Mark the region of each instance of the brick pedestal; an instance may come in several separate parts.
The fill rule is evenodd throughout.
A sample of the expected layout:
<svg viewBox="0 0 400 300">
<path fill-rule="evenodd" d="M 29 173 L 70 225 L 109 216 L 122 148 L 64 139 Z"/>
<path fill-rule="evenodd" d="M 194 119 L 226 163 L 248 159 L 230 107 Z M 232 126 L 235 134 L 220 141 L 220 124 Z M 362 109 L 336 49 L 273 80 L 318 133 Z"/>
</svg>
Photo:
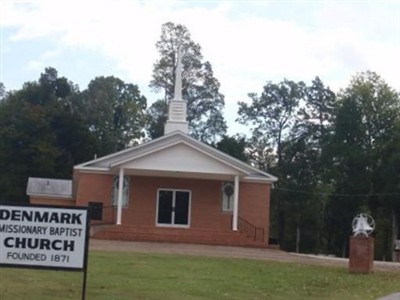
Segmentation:
<svg viewBox="0 0 400 300">
<path fill-rule="evenodd" d="M 370 237 L 360 236 L 352 236 L 350 239 L 350 244 L 349 267 L 349 271 L 353 273 L 371 273 L 373 270 L 374 246 L 374 238 Z"/>
</svg>

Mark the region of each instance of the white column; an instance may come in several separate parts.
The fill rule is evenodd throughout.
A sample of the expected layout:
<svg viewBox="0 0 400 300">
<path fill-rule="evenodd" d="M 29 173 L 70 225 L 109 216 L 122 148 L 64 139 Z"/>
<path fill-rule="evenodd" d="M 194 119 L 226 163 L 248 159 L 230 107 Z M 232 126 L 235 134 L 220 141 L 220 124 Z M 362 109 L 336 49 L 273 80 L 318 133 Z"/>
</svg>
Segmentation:
<svg viewBox="0 0 400 300">
<path fill-rule="evenodd" d="M 122 167 L 119 172 L 118 192 L 117 211 L 117 220 L 116 224 L 119 225 L 121 225 L 122 215 L 122 205 L 123 189 L 124 171 L 124 170 Z"/>
<path fill-rule="evenodd" d="M 234 197 L 233 210 L 232 229 L 233 231 L 237 231 L 238 229 L 238 215 L 239 197 L 239 176 L 237 175 L 235 176 L 234 185 Z"/>
</svg>

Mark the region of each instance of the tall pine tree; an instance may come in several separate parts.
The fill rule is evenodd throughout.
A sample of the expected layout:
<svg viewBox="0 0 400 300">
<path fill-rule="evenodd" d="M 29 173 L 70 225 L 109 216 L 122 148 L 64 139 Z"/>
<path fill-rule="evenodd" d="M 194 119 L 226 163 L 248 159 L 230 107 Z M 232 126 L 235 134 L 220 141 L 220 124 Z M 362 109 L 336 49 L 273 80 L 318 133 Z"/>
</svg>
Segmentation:
<svg viewBox="0 0 400 300">
<path fill-rule="evenodd" d="M 159 100 L 152 105 L 148 110 L 149 122 L 147 127 L 148 133 L 151 138 L 155 138 L 163 135 L 163 126 L 166 120 L 168 101 L 173 98 L 176 65 L 178 49 L 180 48 L 184 54 L 182 61 L 183 68 L 182 77 L 182 94 L 183 98 L 187 103 L 187 115 L 189 126 L 190 134 L 197 139 L 207 143 L 212 144 L 219 140 L 226 132 L 227 127 L 222 112 L 224 105 L 224 96 L 219 92 L 220 84 L 214 76 L 211 64 L 207 61 L 203 61 L 200 45 L 192 40 L 190 33 L 185 26 L 169 22 L 162 25 L 162 33 L 160 39 L 156 44 L 160 57 L 154 65 L 153 74 L 153 78 L 150 83 L 150 87 L 159 92 L 162 91 L 164 95 L 164 99 Z"/>
</svg>

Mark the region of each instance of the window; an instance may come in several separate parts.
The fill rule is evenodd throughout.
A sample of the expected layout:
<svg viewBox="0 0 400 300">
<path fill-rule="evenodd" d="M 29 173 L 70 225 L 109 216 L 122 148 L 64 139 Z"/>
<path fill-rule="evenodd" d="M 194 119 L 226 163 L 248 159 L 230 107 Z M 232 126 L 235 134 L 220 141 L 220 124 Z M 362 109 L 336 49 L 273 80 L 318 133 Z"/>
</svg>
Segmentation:
<svg viewBox="0 0 400 300">
<path fill-rule="evenodd" d="M 129 177 L 125 176 L 124 175 L 123 182 L 122 202 L 122 207 L 126 207 L 128 206 L 129 196 Z M 113 206 L 117 206 L 118 204 L 118 200 L 119 180 L 119 176 L 115 176 L 114 179 L 113 184 L 112 203 Z"/>
<path fill-rule="evenodd" d="M 232 183 L 228 182 L 222 184 L 222 211 L 225 212 L 233 212 L 234 191 L 234 186 Z"/>
<path fill-rule="evenodd" d="M 190 222 L 190 201 L 191 195 L 190 191 L 184 190 L 162 189 L 158 189 L 157 206 L 157 219 L 156 221 L 157 225 L 162 226 L 188 227 Z"/>
</svg>

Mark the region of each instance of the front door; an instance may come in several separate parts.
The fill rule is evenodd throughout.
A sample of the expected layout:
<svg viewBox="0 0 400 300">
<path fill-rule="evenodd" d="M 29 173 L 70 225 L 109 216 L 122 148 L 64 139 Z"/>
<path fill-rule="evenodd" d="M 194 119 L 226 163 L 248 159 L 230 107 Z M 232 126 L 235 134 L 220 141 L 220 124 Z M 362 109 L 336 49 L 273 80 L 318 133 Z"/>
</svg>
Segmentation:
<svg viewBox="0 0 400 300">
<path fill-rule="evenodd" d="M 158 189 L 157 210 L 157 225 L 162 226 L 167 226 L 188 227 L 190 223 L 190 191 L 186 190 Z"/>
</svg>

